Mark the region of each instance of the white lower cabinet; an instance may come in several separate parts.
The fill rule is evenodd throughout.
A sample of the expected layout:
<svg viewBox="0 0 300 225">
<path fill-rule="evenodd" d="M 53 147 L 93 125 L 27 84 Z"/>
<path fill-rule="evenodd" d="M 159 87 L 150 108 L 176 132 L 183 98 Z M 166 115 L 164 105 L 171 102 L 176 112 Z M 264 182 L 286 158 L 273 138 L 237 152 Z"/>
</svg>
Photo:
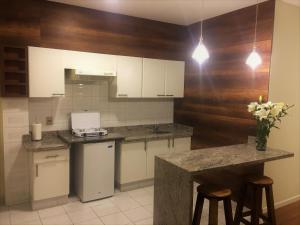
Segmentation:
<svg viewBox="0 0 300 225">
<path fill-rule="evenodd" d="M 69 195 L 69 149 L 65 150 L 57 150 L 41 152 L 33 152 L 30 157 L 31 174 L 31 201 L 37 201 L 49 199 Z"/>
<path fill-rule="evenodd" d="M 172 140 L 171 148 L 171 152 L 180 153 L 178 152 L 190 151 L 191 149 L 191 137 L 185 137 L 181 138 L 176 138 Z"/>
<path fill-rule="evenodd" d="M 155 159 L 155 157 L 156 155 L 167 154 L 170 152 L 169 145 L 170 147 L 169 141 L 168 139 L 164 139 L 162 140 L 156 140 L 150 141 L 146 143 L 147 147 L 147 178 L 149 179 L 154 177 Z"/>
<path fill-rule="evenodd" d="M 135 187 L 139 187 L 139 182 L 144 186 L 143 182 L 150 180 L 154 178 L 155 160 L 155 156 L 159 155 L 164 154 L 187 151 L 191 150 L 191 137 L 185 137 L 183 138 L 174 138 L 155 140 L 137 142 L 133 142 L 121 143 L 116 155 L 116 182 L 122 191 L 123 190 L 134 189 Z"/>
<path fill-rule="evenodd" d="M 120 177 L 118 183 L 122 184 L 127 183 L 129 183 L 137 181 L 146 179 L 147 175 L 146 166 L 146 153 L 145 146 L 144 142 L 135 142 L 133 143 L 122 143 L 120 147 L 119 157 L 117 160 L 118 165 L 119 163 L 119 167 L 117 173 L 119 172 L 116 177 Z"/>
</svg>

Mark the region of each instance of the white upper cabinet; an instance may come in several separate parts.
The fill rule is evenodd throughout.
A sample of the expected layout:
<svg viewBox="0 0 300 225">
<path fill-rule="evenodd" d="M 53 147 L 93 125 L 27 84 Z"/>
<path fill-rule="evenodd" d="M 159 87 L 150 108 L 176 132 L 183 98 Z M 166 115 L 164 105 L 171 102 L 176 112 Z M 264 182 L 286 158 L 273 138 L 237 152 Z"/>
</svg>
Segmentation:
<svg viewBox="0 0 300 225">
<path fill-rule="evenodd" d="M 165 93 L 166 97 L 184 97 L 184 69 L 185 63 L 182 61 L 172 61 L 166 60 L 165 63 Z"/>
<path fill-rule="evenodd" d="M 165 96 L 165 67 L 164 60 L 154 59 L 144 58 L 143 61 L 143 80 L 142 93 L 142 97 L 150 98 L 163 97 Z"/>
<path fill-rule="evenodd" d="M 112 83 L 111 89 L 111 93 L 112 97 L 123 98 L 121 97 L 130 98 L 141 98 L 142 96 L 142 67 L 143 63 L 142 58 L 137 57 L 117 56 L 117 75 L 114 79 Z"/>
<path fill-rule="evenodd" d="M 175 61 L 167 60 L 153 59 L 143 58 L 143 80 L 142 93 L 142 97 L 152 98 L 159 97 L 167 97 L 171 98 L 182 97 L 184 96 L 184 67 L 185 65 L 183 61 Z"/>
<path fill-rule="evenodd" d="M 111 76 L 115 75 L 116 71 L 116 57 L 118 56 L 112 55 L 93 53 L 83 52 L 73 51 L 69 51 L 65 50 L 63 60 L 64 68 L 69 69 L 76 69 L 78 74 L 83 75 L 99 75 L 99 74 Z"/>
<path fill-rule="evenodd" d="M 65 93 L 64 66 L 63 68 L 63 50 L 52 49 L 46 48 L 32 47 L 28 47 L 29 69 L 29 97 L 48 97 L 63 96 Z"/>
<path fill-rule="evenodd" d="M 111 97 L 122 98 L 179 98 L 184 96 L 184 61 L 176 61 L 156 59 L 112 55 L 74 51 L 34 47 L 28 47 L 29 61 L 29 97 L 48 97 L 63 96 L 65 93 L 65 69 L 76 69 L 76 74 L 83 75 L 90 75 L 112 77 L 111 81 L 110 92 Z"/>
</svg>

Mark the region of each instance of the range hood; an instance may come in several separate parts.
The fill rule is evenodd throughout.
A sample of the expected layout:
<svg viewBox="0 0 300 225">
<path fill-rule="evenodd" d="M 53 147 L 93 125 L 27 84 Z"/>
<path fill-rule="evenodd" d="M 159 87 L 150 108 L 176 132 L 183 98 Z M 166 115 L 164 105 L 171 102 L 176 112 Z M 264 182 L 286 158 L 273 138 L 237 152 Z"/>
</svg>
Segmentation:
<svg viewBox="0 0 300 225">
<path fill-rule="evenodd" d="M 104 72 L 92 71 L 87 71 L 76 69 L 65 69 L 65 77 L 66 83 L 92 83 L 103 80 L 104 79 L 111 78 L 116 76 L 115 72 Z"/>
</svg>

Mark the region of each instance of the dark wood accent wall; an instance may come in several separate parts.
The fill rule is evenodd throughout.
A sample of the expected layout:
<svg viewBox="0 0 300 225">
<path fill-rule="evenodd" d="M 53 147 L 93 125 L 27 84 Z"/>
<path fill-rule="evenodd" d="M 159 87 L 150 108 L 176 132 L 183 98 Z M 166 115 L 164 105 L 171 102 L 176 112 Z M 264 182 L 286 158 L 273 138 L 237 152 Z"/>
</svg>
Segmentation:
<svg viewBox="0 0 300 225">
<path fill-rule="evenodd" d="M 186 61 L 185 86 L 185 98 L 176 100 L 175 103 L 175 122 L 186 124 L 194 127 L 194 135 L 192 139 L 192 148 L 195 149 L 205 147 L 242 143 L 246 141 L 249 134 L 255 134 L 255 122 L 251 117 L 247 111 L 247 104 L 258 99 L 259 95 L 263 95 L 266 100 L 268 96 L 268 90 L 273 29 L 275 1 L 270 1 L 259 4 L 259 9 L 257 43 L 257 50 L 262 55 L 263 63 L 254 73 L 245 63 L 247 57 L 252 49 L 254 36 L 255 14 L 256 10 L 254 6 L 243 9 L 204 21 L 203 32 L 204 30 L 204 41 L 210 52 L 210 57 L 208 61 L 200 67 L 191 57 L 193 50 L 198 43 L 200 31 L 200 23 L 193 24 L 188 27 L 190 37 Z"/>
<path fill-rule="evenodd" d="M 134 56 L 179 60 L 186 60 L 185 87 L 185 98 L 176 100 L 174 114 L 175 122 L 186 124 L 194 127 L 194 135 L 192 139 L 192 147 L 197 148 L 238 143 L 245 141 L 247 136 L 254 133 L 254 122 L 246 111 L 246 107 L 249 102 L 257 99 L 259 95 L 268 96 L 269 71 L 272 40 L 275 1 L 271 0 L 260 4 L 258 30 L 258 50 L 263 56 L 263 64 L 254 74 L 245 64 L 246 57 L 251 52 L 254 30 L 255 7 L 250 7 L 204 21 L 204 40 L 210 52 L 210 59 L 200 68 L 191 58 L 192 51 L 199 39 L 200 24 L 197 23 L 187 27 L 127 16 L 103 12 L 41 0 L 2 0 L 0 10 L 0 44 L 23 46 L 30 45 L 34 46 Z"/>
<path fill-rule="evenodd" d="M 44 47 L 93 52 L 155 58 L 172 59 L 184 59 L 187 34 L 185 26 L 176 25 L 122 15 L 104 12 L 41 0 L 2 0 L 0 10 L 0 42 L 11 45 L 30 45 Z"/>
</svg>

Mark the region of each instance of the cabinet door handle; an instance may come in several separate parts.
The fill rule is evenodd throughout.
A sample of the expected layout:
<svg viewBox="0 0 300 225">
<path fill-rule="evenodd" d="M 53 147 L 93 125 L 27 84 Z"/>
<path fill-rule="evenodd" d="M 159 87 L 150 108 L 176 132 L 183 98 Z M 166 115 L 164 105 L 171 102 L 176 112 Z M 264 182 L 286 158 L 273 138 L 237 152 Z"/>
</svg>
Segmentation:
<svg viewBox="0 0 300 225">
<path fill-rule="evenodd" d="M 60 93 L 53 93 L 52 96 L 64 96 L 64 94 Z"/>
<path fill-rule="evenodd" d="M 128 95 L 126 94 L 118 94 L 119 97 L 128 97 Z"/>
<path fill-rule="evenodd" d="M 174 137 L 172 140 L 172 146 L 174 149 L 175 144 Z"/>
<path fill-rule="evenodd" d="M 170 148 L 170 137 L 168 140 L 168 148 Z"/>
<path fill-rule="evenodd" d="M 164 97 L 166 95 L 161 94 L 157 94 L 158 97 Z"/>
<path fill-rule="evenodd" d="M 144 150 L 147 151 L 147 141 L 145 139 Z"/>
<path fill-rule="evenodd" d="M 46 159 L 52 158 L 56 158 L 60 155 L 50 155 L 45 157 L 47 158 Z"/>
<path fill-rule="evenodd" d="M 171 97 L 175 96 L 173 94 L 169 94 L 165 96 Z"/>
<path fill-rule="evenodd" d="M 36 177 L 40 176 L 39 175 L 38 170 L 38 164 L 36 164 Z"/>
</svg>

